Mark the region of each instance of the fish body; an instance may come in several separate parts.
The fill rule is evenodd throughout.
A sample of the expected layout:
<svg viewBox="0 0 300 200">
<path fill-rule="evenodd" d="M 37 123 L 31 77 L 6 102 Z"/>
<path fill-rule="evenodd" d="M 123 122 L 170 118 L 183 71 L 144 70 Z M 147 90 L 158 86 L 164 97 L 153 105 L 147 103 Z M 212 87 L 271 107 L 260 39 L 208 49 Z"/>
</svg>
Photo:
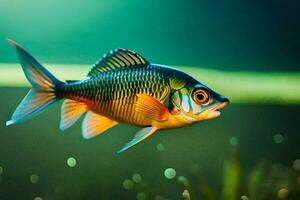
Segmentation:
<svg viewBox="0 0 300 200">
<path fill-rule="evenodd" d="M 145 94 L 151 96 L 163 103 L 170 94 L 171 89 L 168 83 L 171 73 L 161 66 L 150 64 L 138 67 L 126 67 L 101 73 L 94 77 L 78 82 L 63 85 L 58 91 L 59 96 L 63 98 L 74 99 L 72 100 L 84 102 L 89 106 L 89 110 L 120 122 L 125 122 L 139 126 L 151 126 L 153 121 L 142 113 L 136 111 L 136 105 L 138 98 L 137 94 Z"/>
<path fill-rule="evenodd" d="M 126 49 L 117 49 L 104 56 L 91 68 L 86 79 L 81 81 L 71 81 L 63 82 L 58 80 L 31 56 L 26 50 L 16 43 L 9 40 L 18 53 L 21 64 L 26 77 L 33 87 L 17 108 L 7 125 L 19 123 L 27 120 L 35 116 L 60 100 L 65 99 L 62 106 L 60 127 L 63 131 L 72 125 L 86 112 L 86 115 L 83 121 L 82 130 L 84 138 L 90 138 L 100 134 L 121 122 L 125 122 L 131 124 L 142 127 L 142 128 L 130 142 L 125 145 L 119 152 L 124 151 L 151 135 L 159 129 L 166 129 L 186 126 L 201 121 L 214 118 L 220 115 L 219 109 L 223 108 L 228 104 L 229 100 L 225 97 L 217 93 L 185 73 L 174 68 L 156 64 L 152 64 L 138 54 Z"/>
</svg>

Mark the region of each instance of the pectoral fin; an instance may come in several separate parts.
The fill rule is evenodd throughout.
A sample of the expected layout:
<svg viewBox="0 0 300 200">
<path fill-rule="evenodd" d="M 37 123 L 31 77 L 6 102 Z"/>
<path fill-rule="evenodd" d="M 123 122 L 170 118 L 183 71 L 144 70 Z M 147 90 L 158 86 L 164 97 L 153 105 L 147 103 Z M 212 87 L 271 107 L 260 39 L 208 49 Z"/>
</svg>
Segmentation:
<svg viewBox="0 0 300 200">
<path fill-rule="evenodd" d="M 159 121 L 164 121 L 168 119 L 170 115 L 170 113 L 167 107 L 163 104 L 153 97 L 145 94 L 137 94 L 138 99 L 137 102 L 136 107 L 136 111 L 154 120 Z"/>
<path fill-rule="evenodd" d="M 134 138 L 121 149 L 117 152 L 120 153 L 127 150 L 128 149 L 133 146 L 145 139 L 151 135 L 156 131 L 159 129 L 156 127 L 146 127 L 144 128 L 143 128 L 136 134 Z"/>
<path fill-rule="evenodd" d="M 82 134 L 85 139 L 89 139 L 98 135 L 102 133 L 108 129 L 118 124 L 119 123 L 106 117 L 95 113 L 91 111 L 88 111 L 83 121 L 82 128 Z"/>
</svg>

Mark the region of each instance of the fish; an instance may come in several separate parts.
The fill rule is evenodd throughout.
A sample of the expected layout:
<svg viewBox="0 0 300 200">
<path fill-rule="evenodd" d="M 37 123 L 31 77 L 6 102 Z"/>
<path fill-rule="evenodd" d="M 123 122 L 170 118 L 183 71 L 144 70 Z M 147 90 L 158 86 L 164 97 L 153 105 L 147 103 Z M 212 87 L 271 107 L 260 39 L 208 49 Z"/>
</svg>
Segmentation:
<svg viewBox="0 0 300 200">
<path fill-rule="evenodd" d="M 38 115 L 63 99 L 61 110 L 60 130 L 65 130 L 74 124 L 80 117 L 84 115 L 82 123 L 82 135 L 86 140 L 94 137 L 121 123 L 126 123 L 141 127 L 130 142 L 126 143 L 117 153 L 122 153 L 147 138 L 159 130 L 183 127 L 199 122 L 215 118 L 221 114 L 220 110 L 229 104 L 228 98 L 214 91 L 191 76 L 175 68 L 163 65 L 151 63 L 137 53 L 127 49 L 118 48 L 106 54 L 91 67 L 85 80 L 64 81 L 60 81 L 53 75 L 20 45 L 12 40 L 6 39 L 16 51 L 25 76 L 32 87 L 13 113 L 11 119 L 5 123 L 7 125 L 18 124 L 26 121 Z"/>
</svg>

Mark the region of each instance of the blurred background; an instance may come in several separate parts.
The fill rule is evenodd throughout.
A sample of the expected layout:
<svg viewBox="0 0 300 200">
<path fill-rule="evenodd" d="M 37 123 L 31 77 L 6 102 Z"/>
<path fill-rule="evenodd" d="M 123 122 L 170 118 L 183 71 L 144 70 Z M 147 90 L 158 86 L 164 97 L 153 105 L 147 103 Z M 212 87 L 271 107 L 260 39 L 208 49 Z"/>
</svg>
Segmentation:
<svg viewBox="0 0 300 200">
<path fill-rule="evenodd" d="M 244 1 L 230 0 L 226 1 L 190 0 L 183 1 L 133 0 L 86 0 L 61 1 L 55 0 L 0 0 L 0 175 L 0 199 L 31 199 L 35 200 L 66 199 L 132 199 L 143 200 L 147 199 L 164 200 L 182 199 L 233 200 L 300 199 L 300 134 L 299 130 L 300 94 L 300 5 L 299 1 L 264 0 Z M 24 46 L 41 62 L 53 69 L 56 75 L 62 79 L 69 79 L 79 77 L 78 72 L 84 77 L 90 66 L 105 53 L 118 47 L 128 48 L 139 53 L 151 62 L 174 66 L 194 75 L 197 79 L 230 98 L 233 103 L 222 111 L 222 115 L 217 119 L 197 124 L 190 127 L 159 132 L 122 155 L 115 152 L 132 138 L 139 128 L 122 124 L 91 140 L 82 140 L 80 122 L 63 133 L 58 128 L 60 117 L 60 104 L 24 124 L 6 127 L 5 123 L 28 90 L 28 85 L 19 65 L 15 52 L 4 39 L 11 38 Z"/>
</svg>

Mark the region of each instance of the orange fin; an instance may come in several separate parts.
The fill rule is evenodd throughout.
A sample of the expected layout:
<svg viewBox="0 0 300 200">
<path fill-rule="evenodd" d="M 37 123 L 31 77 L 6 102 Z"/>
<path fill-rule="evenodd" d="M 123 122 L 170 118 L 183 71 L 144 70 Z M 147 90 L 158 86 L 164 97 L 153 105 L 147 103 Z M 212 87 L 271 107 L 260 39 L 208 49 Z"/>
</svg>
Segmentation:
<svg viewBox="0 0 300 200">
<path fill-rule="evenodd" d="M 117 152 L 120 153 L 127 150 L 128 149 L 133 146 L 137 144 L 143 140 L 150 136 L 156 131 L 159 129 L 156 127 L 147 127 L 143 128 L 136 134 L 134 138 L 121 149 Z"/>
<path fill-rule="evenodd" d="M 83 113 L 87 111 L 87 107 L 84 103 L 68 99 L 64 101 L 62 106 L 61 109 L 61 114 L 60 129 L 63 130 L 67 129 L 68 128 L 74 124 L 80 117 Z"/>
<path fill-rule="evenodd" d="M 95 113 L 91 111 L 88 111 L 83 121 L 82 128 L 82 134 L 85 139 L 89 139 L 98 135 L 102 133 L 108 129 L 118 124 L 119 123 L 115 121 L 106 117 Z"/>
<path fill-rule="evenodd" d="M 164 121 L 168 119 L 170 115 L 170 113 L 167 107 L 163 104 L 157 100 L 153 97 L 145 94 L 137 94 L 138 98 L 136 107 L 136 111 L 143 114 L 143 115 L 157 121 Z"/>
</svg>

